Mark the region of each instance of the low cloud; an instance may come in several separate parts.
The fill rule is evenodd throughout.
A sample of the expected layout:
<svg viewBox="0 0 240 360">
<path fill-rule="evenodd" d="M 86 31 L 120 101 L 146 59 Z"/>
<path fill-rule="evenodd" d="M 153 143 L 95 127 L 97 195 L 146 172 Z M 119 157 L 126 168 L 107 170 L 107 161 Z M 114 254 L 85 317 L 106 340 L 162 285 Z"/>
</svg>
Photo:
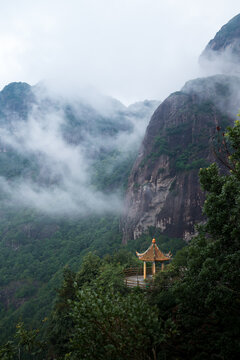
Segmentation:
<svg viewBox="0 0 240 360">
<path fill-rule="evenodd" d="M 240 66 L 239 62 L 240 46 L 238 38 L 237 40 L 231 42 L 230 46 L 227 46 L 219 51 L 217 51 L 207 48 L 200 57 L 200 61 L 201 70 L 203 74 L 208 76 L 216 74 L 223 74 L 235 76 L 240 76 Z"/>
<path fill-rule="evenodd" d="M 51 215 L 59 215 L 78 216 L 111 212 L 120 213 L 122 208 L 122 198 L 117 190 L 112 193 L 98 191 L 92 183 L 93 166 L 96 156 L 103 148 L 107 151 L 114 149 L 118 151 L 116 163 L 121 162 L 130 151 L 136 151 L 142 138 L 150 116 L 149 110 L 144 116 L 139 115 L 138 111 L 129 110 L 116 100 L 104 98 L 99 95 L 96 107 L 93 112 L 95 122 L 98 115 L 100 123 L 103 117 L 109 116 L 112 121 L 129 124 L 129 129 L 121 129 L 114 137 L 107 134 L 90 134 L 85 123 L 81 136 L 81 140 L 76 143 L 67 140 L 63 130 L 68 121 L 62 103 L 59 107 L 59 99 L 48 106 L 39 104 L 47 103 L 42 94 L 38 89 L 38 100 L 26 120 L 17 119 L 10 128 L 6 125 L 0 129 L 0 138 L 7 150 L 15 152 L 26 158 L 31 158 L 37 167 L 37 171 L 33 177 L 31 171 L 29 176 L 19 176 L 10 180 L 3 177 L 0 178 L 1 189 L 7 196 L 9 202 L 16 205 L 29 207 Z M 76 114 L 82 109 L 93 105 L 94 101 L 90 97 L 79 102 L 75 100 L 72 106 Z M 89 114 L 86 121 L 92 122 Z M 107 170 L 111 176 L 111 165 Z"/>
</svg>

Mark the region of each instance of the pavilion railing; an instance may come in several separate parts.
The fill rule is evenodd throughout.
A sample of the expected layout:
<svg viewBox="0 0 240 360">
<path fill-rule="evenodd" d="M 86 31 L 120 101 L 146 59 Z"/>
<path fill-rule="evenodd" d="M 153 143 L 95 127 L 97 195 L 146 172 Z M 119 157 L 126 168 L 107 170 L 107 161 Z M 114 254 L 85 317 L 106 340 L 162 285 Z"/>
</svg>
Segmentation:
<svg viewBox="0 0 240 360">
<path fill-rule="evenodd" d="M 147 266 L 146 268 L 146 272 L 147 278 L 145 281 L 143 278 L 143 267 L 133 267 L 125 269 L 124 272 L 125 282 L 126 286 L 130 287 L 134 287 L 138 286 L 142 288 L 150 288 L 148 287 L 152 286 L 152 277 L 148 275 L 152 275 L 152 266 Z M 160 271 L 160 267 L 156 267 L 156 272 Z"/>
<path fill-rule="evenodd" d="M 124 271 L 124 275 L 127 276 L 143 276 L 143 267 L 129 267 L 131 268 L 126 268 Z M 146 270 L 147 275 L 152 275 L 152 266 L 148 266 L 147 265 Z M 156 272 L 160 271 L 161 269 L 161 268 L 156 266 Z"/>
<path fill-rule="evenodd" d="M 149 288 L 149 282 L 141 282 L 138 280 L 132 280 L 128 278 L 125 278 L 125 285 L 128 287 L 138 287 L 146 289 L 148 286 Z"/>
</svg>

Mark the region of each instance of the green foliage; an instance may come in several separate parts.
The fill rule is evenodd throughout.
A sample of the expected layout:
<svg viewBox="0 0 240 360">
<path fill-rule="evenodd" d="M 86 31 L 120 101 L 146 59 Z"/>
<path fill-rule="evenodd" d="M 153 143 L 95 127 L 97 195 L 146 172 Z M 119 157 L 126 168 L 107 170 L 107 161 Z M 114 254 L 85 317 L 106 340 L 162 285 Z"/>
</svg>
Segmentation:
<svg viewBox="0 0 240 360">
<path fill-rule="evenodd" d="M 176 170 L 179 171 L 185 170 L 186 171 L 203 168 L 208 166 L 210 164 L 204 159 L 200 159 L 194 160 L 189 163 L 188 163 L 190 158 L 189 154 L 186 150 L 181 156 L 180 155 L 176 161 Z"/>
<path fill-rule="evenodd" d="M 161 155 L 165 154 L 169 155 L 168 145 L 166 137 L 159 135 L 157 135 L 154 140 L 153 149 L 151 153 L 147 155 L 147 157 L 143 159 L 141 163 L 140 162 L 140 167 L 143 167 L 147 164 L 145 163 L 155 163 L 155 162 Z"/>
<path fill-rule="evenodd" d="M 191 109 L 193 113 L 198 115 L 201 114 L 207 114 L 205 115 L 213 114 L 215 110 L 215 107 L 213 103 L 209 101 L 204 101 L 206 102 L 202 102 L 199 104 L 194 104 Z"/>
<path fill-rule="evenodd" d="M 76 292 L 79 290 L 84 291 L 98 291 L 98 289 L 106 289 L 111 288 L 114 292 L 118 292 L 122 295 L 127 293 L 127 289 L 124 284 L 123 270 L 127 263 L 131 264 L 134 256 L 123 249 L 112 255 L 109 254 L 102 259 L 93 253 L 88 253 L 84 258 L 78 273 L 73 272 L 67 267 L 64 272 L 64 280 L 62 285 L 58 291 L 58 295 L 49 322 L 48 329 L 46 335 L 49 340 L 51 352 L 55 354 L 55 356 L 62 356 L 70 351 L 70 339 L 76 331 L 74 318 L 70 317 L 70 302 L 75 301 L 77 297 Z"/>
<path fill-rule="evenodd" d="M 30 172 L 30 168 L 32 167 L 32 170 L 35 170 L 34 165 L 30 163 L 29 159 L 25 158 L 14 152 L 9 151 L 7 152 L 0 152 L 0 175 L 5 177 L 8 179 L 23 175 L 29 168 L 28 173 Z"/>
<path fill-rule="evenodd" d="M 239 149 L 240 125 L 237 121 L 235 127 L 228 129 L 228 137 L 234 151 L 231 157 L 234 166 L 232 172 L 227 175 L 221 175 L 216 164 L 200 171 L 200 180 L 204 190 L 209 191 L 204 206 L 204 212 L 207 216 L 207 221 L 205 225 L 199 228 L 199 235 L 193 240 L 188 248 L 186 270 L 181 281 L 176 282 L 174 290 L 178 305 L 178 320 L 181 333 L 182 350 L 188 353 L 192 359 L 203 358 L 210 355 L 214 358 L 235 358 L 239 352 L 240 324 L 240 313 L 239 309 L 240 297 L 239 286 L 240 244 L 239 240 L 240 236 L 239 216 L 240 210 L 240 153 Z"/>
<path fill-rule="evenodd" d="M 85 255 L 90 251 L 96 251 L 101 257 L 108 253 L 113 253 L 121 245 L 121 235 L 119 231 L 119 219 L 113 216 L 99 217 L 91 217 L 87 219 L 63 220 L 46 219 L 36 214 L 30 214 L 24 211 L 20 214 L 9 212 L 9 223 L 14 221 L 15 227 L 6 226 L 8 219 L 0 219 L 0 232 L 1 236 L 0 247 L 0 260 L 1 264 L 0 277 L 1 304 L 0 309 L 0 326 L 3 330 L 0 334 L 0 341 L 5 342 L 15 330 L 16 323 L 23 317 L 25 324 L 35 327 L 40 326 L 42 319 L 50 314 L 55 294 L 55 289 L 59 286 L 62 279 L 62 268 L 68 264 L 74 271 L 78 269 Z"/>
<path fill-rule="evenodd" d="M 98 159 L 94 163 L 92 167 L 93 174 L 92 177 L 92 182 L 95 187 L 99 190 L 103 191 L 107 191 L 119 189 L 122 191 L 126 189 L 127 185 L 127 181 L 136 156 L 136 152 L 122 153 L 118 150 L 114 150 L 107 152 L 102 152 Z"/>
<path fill-rule="evenodd" d="M 183 240 L 179 238 L 171 238 L 165 235 L 163 235 L 160 229 L 155 227 L 149 227 L 147 231 L 141 235 L 138 239 L 129 242 L 126 246 L 126 248 L 134 253 L 135 253 L 136 249 L 139 253 L 144 251 L 148 248 L 151 243 L 153 238 L 156 238 L 159 248 L 165 253 L 171 251 L 174 256 L 177 252 L 179 250 L 186 246 L 186 242 Z"/>
<path fill-rule="evenodd" d="M 208 192 L 207 198 L 204 205 L 204 211 L 207 216 L 207 221 L 205 225 L 199 226 L 198 230 L 199 234 L 191 242 L 189 246 L 185 247 L 177 253 L 167 270 L 156 275 L 153 291 L 149 292 L 148 297 L 151 304 L 157 305 L 164 321 L 171 320 L 175 322 L 178 330 L 171 335 L 162 352 L 161 348 L 159 353 L 169 359 L 204 359 L 209 358 L 213 359 L 222 358 L 233 359 L 237 358 L 240 350 L 239 344 L 240 334 L 240 294 L 239 290 L 240 262 L 240 230 L 239 225 L 240 201 L 240 153 L 239 149 L 240 129 L 240 123 L 236 122 L 235 128 L 228 128 L 227 136 L 233 152 L 231 156 L 223 145 L 222 150 L 231 168 L 231 173 L 225 175 L 221 174 L 216 164 L 200 171 L 200 179 L 203 189 Z"/>
<path fill-rule="evenodd" d="M 29 281 L 25 284 L 21 283 L 23 284 L 16 290 L 15 295 L 15 297 L 16 299 L 21 298 L 28 298 L 33 296 L 36 292 L 36 288 L 33 283 L 33 281 Z"/>
<path fill-rule="evenodd" d="M 190 143 L 185 149 L 181 149 L 181 152 L 177 147 L 172 154 L 173 155 L 173 159 L 171 163 L 172 168 L 176 171 L 187 171 L 201 168 L 202 167 L 206 167 L 210 164 L 203 158 L 199 158 L 200 154 L 206 149 L 206 145 L 202 143 L 198 144 L 194 144 Z"/>
<path fill-rule="evenodd" d="M 215 87 L 217 95 L 219 95 L 223 97 L 226 97 L 231 95 L 231 91 L 229 85 L 223 83 L 217 82 L 215 85 Z"/>
<path fill-rule="evenodd" d="M 159 157 L 164 154 L 169 156 L 171 169 L 175 172 L 178 171 L 187 171 L 201 168 L 209 165 L 207 161 L 203 158 L 199 158 L 200 154 L 206 149 L 206 144 L 202 142 L 198 143 L 191 143 L 184 149 L 179 145 L 177 140 L 172 147 L 167 141 L 167 137 L 161 136 L 156 136 L 154 143 L 153 150 L 146 158 L 141 161 L 140 167 L 144 167 L 148 162 L 148 165 L 154 164 Z M 191 125 L 190 123 L 185 123 L 178 126 L 165 129 L 168 136 L 178 136 L 182 134 L 186 131 L 190 129 Z M 159 174 L 165 170 L 163 169 L 159 169 Z"/>
<path fill-rule="evenodd" d="M 121 234 L 119 230 L 119 217 L 108 214 L 97 216 L 90 215 L 85 218 L 60 218 L 48 217 L 31 209 L 22 208 L 21 204 L 12 203 L 2 189 L 0 193 L 1 206 L 0 233 L 0 342 L 4 342 L 14 333 L 16 324 L 23 318 L 27 327 L 42 327 L 46 333 L 47 323 L 42 324 L 41 320 L 50 314 L 54 303 L 55 289 L 60 286 L 62 279 L 62 270 L 66 265 L 73 271 L 77 271 L 85 259 L 77 280 L 87 286 L 92 282 L 92 276 L 97 277 L 101 271 L 99 282 L 110 283 L 121 292 L 126 291 L 122 287 L 122 270 L 125 255 L 128 263 L 134 260 L 124 253 L 115 256 L 115 266 L 106 260 L 104 264 L 100 260 L 104 255 L 113 253 L 121 247 Z M 134 130 L 130 117 L 139 118 L 141 121 L 151 113 L 157 104 L 152 102 L 148 102 L 133 109 L 128 110 L 119 103 L 113 101 L 111 105 L 116 106 L 116 110 L 109 115 L 104 115 L 90 105 L 81 103 L 76 106 L 52 99 L 46 98 L 38 104 L 40 112 L 46 113 L 61 110 L 65 120 L 61 126 L 60 130 L 64 139 L 69 146 L 75 146 L 81 144 L 81 148 L 86 148 L 89 157 L 90 181 L 89 186 L 102 192 L 108 192 L 113 190 L 121 196 L 127 184 L 127 179 L 136 155 L 136 151 L 120 151 L 118 141 L 115 147 L 111 138 L 117 138 L 118 134 L 129 134 Z M 12 185 L 22 183 L 25 179 L 29 181 L 48 188 L 58 182 L 51 169 L 47 169 L 48 162 L 43 159 L 41 153 L 18 152 L 9 145 L 4 146 L 4 139 L 1 139 L 0 150 L 0 174 Z M 13 83 L 6 87 L 0 93 L 0 124 L 5 130 L 10 132 L 26 121 L 32 105 L 37 102 L 30 86 L 24 83 Z M 71 274 L 64 271 L 64 281 L 69 284 L 63 297 L 68 298 L 71 292 Z M 99 268 L 96 262 L 90 263 L 90 254 L 87 262 L 85 257 L 89 252 L 99 259 Z M 66 312 L 62 320 L 62 329 L 69 324 Z M 59 328 L 52 328 L 55 341 L 58 333 L 64 339 Z M 93 139 L 101 137 L 101 144 L 94 145 Z M 64 308 L 67 302 L 58 305 Z M 110 137 L 112 145 L 110 149 L 109 141 Z M 88 144 L 91 137 L 90 151 Z M 88 273 L 90 267 L 93 273 Z"/>
<path fill-rule="evenodd" d="M 43 351 L 44 347 L 44 343 L 43 343 L 37 339 L 37 338 L 39 331 L 38 329 L 30 330 L 26 330 L 24 326 L 23 322 L 21 322 L 17 324 L 16 338 L 17 336 L 18 340 L 18 345 L 20 349 L 22 349 L 36 358 L 37 358 L 38 353 L 39 354 Z"/>
<path fill-rule="evenodd" d="M 145 359 L 152 355 L 156 350 L 156 344 L 162 342 L 164 337 L 161 333 L 162 324 L 159 320 L 159 316 L 157 307 L 149 306 L 142 294 L 133 292 L 124 297 L 110 288 L 106 290 L 100 287 L 94 291 L 90 289 L 77 291 L 77 299 L 71 304 L 72 310 L 72 315 L 75 322 L 75 329 L 71 343 L 71 352 L 65 357 L 73 360 L 82 358 L 89 359 L 114 359 L 118 360 L 138 358 Z"/>
<path fill-rule="evenodd" d="M 97 289 L 101 287 L 106 288 L 106 287 L 110 287 L 116 291 L 122 294 L 126 293 L 128 291 L 127 290 L 124 283 L 124 277 L 123 268 L 121 265 L 117 264 L 113 264 L 109 263 L 111 264 L 104 264 L 101 269 L 101 271 L 98 277 L 95 285 Z"/>
<path fill-rule="evenodd" d="M 90 252 L 84 257 L 84 258 L 80 269 L 77 275 L 77 280 L 78 284 L 80 287 L 84 284 L 88 284 L 94 279 L 95 279 L 99 272 L 101 264 L 101 259 L 96 255 Z"/>
<path fill-rule="evenodd" d="M 63 274 L 63 282 L 61 287 L 57 291 L 57 299 L 55 303 L 53 311 L 51 313 L 48 323 L 46 331 L 47 337 L 49 344 L 49 348 L 48 353 L 55 353 L 55 356 L 61 357 L 61 355 L 67 353 L 69 349 L 69 339 L 72 333 L 73 321 L 69 313 L 69 301 L 76 299 L 75 292 L 75 288 L 74 284 L 76 280 L 76 274 L 66 267 Z"/>
<path fill-rule="evenodd" d="M 152 147 L 148 154 L 142 160 L 140 164 L 140 168 L 146 167 L 150 170 L 154 166 L 161 156 L 166 155 L 169 159 L 169 169 L 172 174 L 176 174 L 178 172 L 196 170 L 209 166 L 209 162 L 206 160 L 209 153 L 209 144 L 212 132 L 213 124 L 212 118 L 217 116 L 219 125 L 224 130 L 229 123 L 229 119 L 217 110 L 214 104 L 210 101 L 204 101 L 197 103 L 187 101 L 182 108 L 178 109 L 178 115 L 182 122 L 176 125 L 165 128 L 160 135 L 157 133 L 154 139 Z M 164 169 L 160 167 L 158 174 L 164 173 Z M 223 91 L 220 84 L 219 86 L 219 91 Z"/>
<path fill-rule="evenodd" d="M 25 210 L 20 215 L 8 208 L 0 222 L 0 260 L 2 267 L 0 272 L 1 286 L 1 327 L 6 329 L 2 340 L 21 317 L 31 326 L 28 331 L 23 323 L 19 322 L 15 338 L 0 347 L 0 358 L 5 360 L 16 359 L 73 359 L 167 359 L 171 360 L 200 359 L 234 359 L 239 357 L 240 319 L 239 303 L 240 233 L 239 215 L 240 211 L 240 123 L 236 122 L 235 128 L 228 128 L 226 136 L 231 147 L 231 153 L 222 148 L 230 173 L 221 173 L 216 164 L 200 171 L 200 179 L 203 189 L 208 193 L 204 208 L 207 219 L 206 223 L 198 228 L 199 233 L 188 247 L 182 240 L 168 238 L 152 227 L 136 241 L 131 243 L 124 249 L 120 246 L 119 218 L 111 216 L 69 220 L 50 220 Z M 147 290 L 129 289 L 124 285 L 123 270 L 129 266 L 142 266 L 134 254 L 135 250 L 145 251 L 153 237 L 157 238 L 160 249 L 164 252 L 172 251 L 174 260 L 161 272 L 155 276 L 153 288 Z M 203 167 L 198 154 L 206 147 L 200 135 L 199 143 L 182 149 L 174 143 L 172 149 L 168 149 L 166 139 L 160 136 L 156 138 L 153 152 L 150 157 L 153 161 L 162 154 L 168 155 L 176 169 L 180 171 Z M 107 170 L 120 155 L 114 152 L 101 158 L 102 164 Z M 193 109 L 196 115 L 212 111 L 211 104 L 206 103 Z M 188 126 L 168 129 L 168 136 L 182 135 Z M 112 182 L 107 183 L 109 187 L 121 181 L 121 165 Z M 101 186 L 107 179 L 101 175 L 101 167 L 96 168 Z M 107 121 L 101 131 L 111 131 Z M 47 234 L 43 235 L 42 228 L 47 221 Z M 55 287 L 59 287 L 54 305 Z M 41 324 L 41 333 L 33 327 Z M 7 167 L 7 162 L 3 155 L 3 165 Z M 62 267 L 70 265 L 65 268 L 62 281 Z M 48 319 L 41 321 L 49 313 Z"/>
<path fill-rule="evenodd" d="M 115 251 L 112 255 L 108 254 L 104 256 L 104 260 L 106 263 L 110 263 L 115 265 L 119 265 L 123 268 L 125 268 L 137 266 L 138 263 L 139 265 L 139 261 L 138 259 L 135 255 L 134 249 L 136 250 L 136 245 L 135 243 L 135 248 L 133 245 L 132 248 L 127 246 L 122 246 L 119 250 Z"/>
<path fill-rule="evenodd" d="M 177 135 L 182 134 L 182 132 L 186 131 L 190 129 L 191 129 L 192 125 L 192 123 L 190 122 L 185 122 L 187 123 L 183 123 L 176 126 L 173 126 L 166 128 L 166 135 L 169 136 Z"/>
<path fill-rule="evenodd" d="M 9 341 L 5 344 L 0 347 L 0 356 L 1 360 L 11 360 L 15 359 L 22 360 L 30 360 L 32 359 L 39 360 L 45 357 L 46 344 L 42 341 L 38 339 L 39 331 L 38 329 L 26 330 L 23 322 L 19 322 L 16 327 L 17 328 L 14 341 Z"/>
<path fill-rule="evenodd" d="M 15 358 L 16 352 L 15 354 L 15 349 L 14 345 L 12 341 L 8 341 L 7 343 L 1 346 L 0 347 L 0 358 L 3 360 L 13 360 Z"/>
</svg>

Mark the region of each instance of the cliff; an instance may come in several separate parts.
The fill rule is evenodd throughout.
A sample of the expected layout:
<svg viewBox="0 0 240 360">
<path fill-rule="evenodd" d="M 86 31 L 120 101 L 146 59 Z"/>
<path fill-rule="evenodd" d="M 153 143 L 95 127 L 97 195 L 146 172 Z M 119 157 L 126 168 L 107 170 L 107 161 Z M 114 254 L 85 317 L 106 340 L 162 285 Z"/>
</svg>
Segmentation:
<svg viewBox="0 0 240 360">
<path fill-rule="evenodd" d="M 130 176 L 125 201 L 125 211 L 122 221 L 123 243 L 127 243 L 128 240 L 137 238 L 151 226 L 159 228 L 164 234 L 174 237 L 181 237 L 188 241 L 194 232 L 195 224 L 203 221 L 202 208 L 204 197 L 198 179 L 199 168 L 203 167 L 216 160 L 213 155 L 212 147 L 216 126 L 221 126 L 223 130 L 227 125 L 232 124 L 239 110 L 240 98 L 240 36 L 240 13 L 220 29 L 214 38 L 207 45 L 200 57 L 200 63 L 207 75 L 215 75 L 190 81 L 178 92 L 171 94 L 158 108 L 152 116 L 138 155 Z"/>
<path fill-rule="evenodd" d="M 234 117 L 238 110 L 240 95 L 240 78 L 231 76 L 217 75 L 211 77 L 190 81 L 178 92 L 171 94 L 158 108 L 153 115 L 147 128 L 143 142 L 129 179 L 125 203 L 125 211 L 122 222 L 123 236 L 123 244 L 131 239 L 135 239 L 151 226 L 160 228 L 163 233 L 173 237 L 182 237 L 187 241 L 194 232 L 194 225 L 203 220 L 202 213 L 202 207 L 204 200 L 204 195 L 200 187 L 198 176 L 199 168 L 206 166 L 215 160 L 211 149 L 213 135 L 217 126 L 224 127 L 232 122 Z"/>
</svg>

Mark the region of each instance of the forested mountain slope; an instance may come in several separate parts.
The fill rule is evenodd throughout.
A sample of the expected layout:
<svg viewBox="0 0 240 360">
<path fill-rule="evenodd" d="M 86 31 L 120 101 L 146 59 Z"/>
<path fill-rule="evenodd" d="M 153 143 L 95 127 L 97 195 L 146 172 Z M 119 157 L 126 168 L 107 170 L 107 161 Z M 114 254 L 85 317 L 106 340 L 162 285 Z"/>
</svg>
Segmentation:
<svg viewBox="0 0 240 360">
<path fill-rule="evenodd" d="M 1 341 L 14 331 L 17 321 L 21 318 L 33 326 L 38 324 L 50 311 L 55 294 L 55 290 L 61 279 L 64 266 L 68 265 L 73 269 L 78 269 L 85 254 L 90 251 L 97 251 L 100 256 L 113 252 L 120 246 L 119 218 L 123 194 L 129 173 L 145 128 L 149 118 L 159 103 L 155 101 L 146 101 L 126 107 L 116 100 L 95 94 L 97 105 L 93 105 L 93 100 L 79 97 L 71 100 L 53 96 L 42 84 L 32 87 L 25 83 L 10 83 L 0 93 L 0 214 L 0 315 Z"/>
<path fill-rule="evenodd" d="M 190 81 L 179 91 L 172 94 L 157 108 L 159 101 L 145 101 L 126 107 L 116 100 L 94 93 L 72 99 L 54 96 L 42 84 L 32 87 L 24 83 L 11 83 L 0 92 L 0 304 L 1 341 L 6 340 L 14 330 L 17 322 L 22 319 L 27 325 L 38 326 L 51 310 L 56 291 L 62 279 L 63 268 L 68 264 L 73 271 L 78 271 L 86 254 L 95 250 L 102 257 L 120 248 L 123 234 L 123 242 L 132 250 L 144 251 L 151 237 L 157 234 L 161 250 L 175 252 L 185 244 L 180 238 L 187 240 L 192 236 L 195 224 L 205 219 L 202 214 L 204 195 L 198 180 L 199 169 L 206 167 L 214 160 L 212 148 L 217 127 L 221 135 L 227 125 L 233 123 L 239 108 L 240 100 L 240 81 L 234 71 L 228 72 Z M 206 227 L 188 251 L 181 253 L 166 276 L 160 277 L 156 292 L 147 301 L 158 308 L 162 317 L 154 318 L 161 328 L 156 344 L 160 356 L 185 358 L 189 348 L 198 359 L 198 333 L 201 341 L 210 335 L 214 354 L 227 356 L 228 350 L 221 351 L 214 341 L 211 330 L 215 333 L 216 324 L 205 334 L 205 322 L 223 318 L 213 313 L 218 296 L 214 291 L 216 285 L 221 296 L 223 287 L 227 292 L 236 291 L 235 278 L 228 289 L 227 277 L 222 277 L 223 270 L 219 264 L 224 264 L 229 270 L 231 263 L 228 257 L 232 257 L 236 272 L 238 266 L 233 254 L 238 248 L 235 232 L 230 240 L 235 244 L 221 254 L 215 240 L 216 228 L 212 226 L 209 240 Z M 120 274 L 113 282 L 125 294 L 132 295 L 122 288 L 122 263 L 119 259 L 121 253 L 110 259 L 98 260 L 102 267 L 96 274 L 94 267 L 88 278 L 89 263 L 82 265 L 78 279 L 85 278 L 79 289 L 92 283 L 93 291 L 103 291 L 95 283 L 95 275 L 103 286 L 104 296 L 112 296 L 108 291 L 116 271 Z M 232 27 L 231 21 L 225 30 L 228 44 L 238 41 L 237 32 L 226 31 Z M 216 182 L 230 184 L 233 177 L 223 178 L 213 171 Z M 206 191 L 211 177 L 207 176 L 206 170 L 202 170 L 202 183 Z M 205 277 L 211 279 L 207 292 L 197 299 L 199 289 L 204 289 L 206 285 Z M 229 321 L 226 339 L 233 343 L 231 326 Z M 192 313 L 200 309 L 205 316 L 191 318 Z M 191 333 L 194 328 L 196 347 L 192 345 Z M 122 217 L 123 199 L 126 188 L 125 212 Z M 60 326 L 55 333 L 56 337 L 66 330 Z M 170 338 L 172 342 L 169 348 L 163 339 Z M 234 21 L 234 29 L 239 27 L 238 16 Z M 176 330 L 176 305 L 179 317 Z M 220 302 L 218 313 L 226 306 Z M 106 347 L 111 353 L 114 349 L 107 343 Z M 229 294 L 226 305 L 233 303 Z M 187 266 L 191 270 L 185 279 Z M 69 308 L 67 296 L 64 305 Z M 57 323 L 63 320 L 60 313 Z M 76 330 L 76 347 L 79 334 Z M 148 351 L 153 351 L 150 341 Z M 195 309 L 196 299 L 200 307 Z M 229 238 L 227 233 L 222 243 Z M 123 262 L 129 259 L 122 255 Z M 111 261 L 118 267 L 113 269 Z M 188 308 L 184 307 L 188 298 Z M 76 359 L 80 355 L 76 349 Z M 215 194 L 215 188 L 210 190 Z"/>
</svg>

